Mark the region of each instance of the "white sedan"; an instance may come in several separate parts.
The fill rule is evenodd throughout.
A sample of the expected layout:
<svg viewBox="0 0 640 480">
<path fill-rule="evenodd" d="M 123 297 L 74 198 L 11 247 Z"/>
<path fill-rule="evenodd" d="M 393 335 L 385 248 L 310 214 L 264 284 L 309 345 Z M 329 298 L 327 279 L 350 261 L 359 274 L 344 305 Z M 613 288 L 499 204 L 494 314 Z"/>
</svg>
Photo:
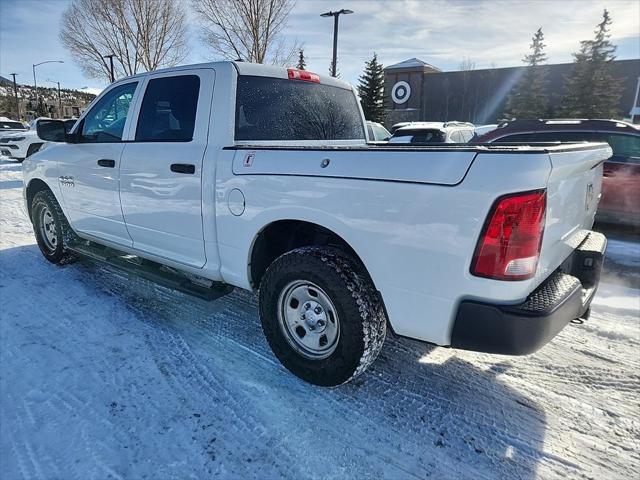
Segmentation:
<svg viewBox="0 0 640 480">
<path fill-rule="evenodd" d="M 21 162 L 26 158 L 39 150 L 46 141 L 38 137 L 37 130 L 37 125 L 39 121 L 47 118 L 41 117 L 31 122 L 29 130 L 19 131 L 13 131 L 0 137 L 0 152 L 2 155 Z M 69 119 L 64 121 L 66 131 L 69 132 L 75 123 L 77 119 Z"/>
</svg>

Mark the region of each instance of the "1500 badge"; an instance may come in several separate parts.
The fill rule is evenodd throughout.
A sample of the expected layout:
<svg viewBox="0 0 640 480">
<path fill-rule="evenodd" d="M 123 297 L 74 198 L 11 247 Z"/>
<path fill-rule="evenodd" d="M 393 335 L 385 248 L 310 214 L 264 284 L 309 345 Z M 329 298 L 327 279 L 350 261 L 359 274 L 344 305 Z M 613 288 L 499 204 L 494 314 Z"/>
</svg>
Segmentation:
<svg viewBox="0 0 640 480">
<path fill-rule="evenodd" d="M 59 176 L 59 181 L 62 186 L 74 187 L 75 185 L 73 176 Z"/>
</svg>

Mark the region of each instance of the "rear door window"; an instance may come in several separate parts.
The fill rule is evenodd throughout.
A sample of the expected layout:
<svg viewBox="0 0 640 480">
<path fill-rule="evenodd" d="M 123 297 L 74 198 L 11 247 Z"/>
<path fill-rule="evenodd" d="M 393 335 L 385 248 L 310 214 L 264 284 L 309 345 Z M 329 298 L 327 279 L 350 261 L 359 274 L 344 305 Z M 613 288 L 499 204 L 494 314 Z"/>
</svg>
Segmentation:
<svg viewBox="0 0 640 480">
<path fill-rule="evenodd" d="M 312 82 L 256 76 L 238 76 L 236 102 L 235 141 L 331 140 L 365 140 L 365 134 L 356 97 L 351 90 Z"/>
<path fill-rule="evenodd" d="M 196 75 L 183 75 L 158 78 L 150 80 L 147 86 L 139 115 L 135 140 L 139 142 L 187 142 L 192 140 L 194 131 L 200 85 L 200 78 Z"/>
</svg>

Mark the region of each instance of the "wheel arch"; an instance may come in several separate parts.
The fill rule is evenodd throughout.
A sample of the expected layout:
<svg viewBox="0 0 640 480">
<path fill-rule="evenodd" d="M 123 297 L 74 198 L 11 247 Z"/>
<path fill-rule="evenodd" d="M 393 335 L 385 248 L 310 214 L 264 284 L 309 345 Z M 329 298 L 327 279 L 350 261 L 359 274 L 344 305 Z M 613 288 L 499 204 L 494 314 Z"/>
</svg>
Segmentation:
<svg viewBox="0 0 640 480">
<path fill-rule="evenodd" d="M 358 264 L 373 282 L 372 278 L 363 260 L 350 243 L 332 229 L 315 222 L 291 218 L 275 220 L 263 226 L 258 232 L 254 238 L 249 251 L 248 266 L 249 282 L 254 289 L 258 288 L 261 280 L 268 267 L 277 257 L 296 248 L 314 245 L 335 247 L 340 249 Z"/>
<path fill-rule="evenodd" d="M 60 202 L 56 194 L 52 188 L 43 180 L 39 178 L 32 178 L 29 182 L 25 190 L 26 200 L 26 204 L 28 212 L 29 218 L 31 218 L 31 212 L 33 199 L 37 193 L 41 191 L 46 190 L 50 191 L 54 196 L 60 205 Z"/>
</svg>

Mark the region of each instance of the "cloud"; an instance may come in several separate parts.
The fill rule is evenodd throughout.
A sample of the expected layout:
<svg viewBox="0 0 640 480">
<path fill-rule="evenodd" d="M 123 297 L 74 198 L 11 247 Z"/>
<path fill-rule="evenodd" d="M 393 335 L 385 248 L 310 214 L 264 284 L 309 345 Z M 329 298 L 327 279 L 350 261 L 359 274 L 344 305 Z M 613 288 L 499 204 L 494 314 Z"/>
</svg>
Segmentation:
<svg viewBox="0 0 640 480">
<path fill-rule="evenodd" d="M 310 1 L 300 0 L 292 14 L 288 30 L 306 43 L 305 52 L 309 58 L 309 68 L 326 74 L 331 56 L 332 20 L 318 17 L 321 12 L 348 7 L 356 13 L 340 18 L 339 39 L 339 69 L 345 79 L 355 82 L 366 61 L 376 52 L 383 63 L 389 65 L 415 56 L 446 70 L 455 70 L 465 58 L 470 58 L 478 68 L 497 66 L 502 67 L 518 65 L 528 49 L 532 34 L 541 26 L 544 30 L 550 63 L 572 62 L 571 53 L 578 49 L 580 40 L 591 38 L 596 24 L 600 21 L 603 8 L 609 8 L 613 18 L 612 41 L 620 41 L 619 57 L 624 58 L 640 57 L 640 3 L 634 0 L 601 2 L 584 0 L 556 1 L 454 1 L 434 0 L 412 1 Z"/>
<path fill-rule="evenodd" d="M 571 53 L 578 49 L 580 40 L 591 38 L 604 8 L 609 8 L 613 19 L 612 39 L 618 46 L 618 58 L 640 58 L 640 3 L 636 0 L 589 0 L 539 1 L 487 0 L 470 1 L 458 0 L 384 0 L 374 1 L 352 0 L 299 0 L 292 12 L 285 33 L 288 39 L 302 41 L 308 61 L 308 69 L 327 75 L 331 59 L 333 20 L 318 16 L 324 11 L 351 8 L 355 14 L 340 17 L 338 66 L 343 79 L 355 84 L 365 64 L 375 51 L 385 66 L 416 56 L 445 70 L 456 70 L 465 57 L 476 63 L 476 68 L 501 67 L 520 65 L 522 57 L 527 53 L 532 35 L 539 27 L 543 28 L 550 63 L 572 62 Z M 86 78 L 58 40 L 60 17 L 70 0 L 0 0 L 0 73 L 5 76 L 14 71 L 20 74 L 19 82 L 32 83 L 31 64 L 50 59 L 63 59 L 64 65 L 52 64 L 38 68 L 38 78 L 57 80 L 67 87 L 78 88 L 84 87 L 103 88 L 104 82 Z M 184 63 L 197 63 L 212 59 L 212 53 L 201 43 L 196 19 L 189 15 L 191 53 Z M 183 0 L 185 7 L 189 8 L 189 0 Z"/>
<path fill-rule="evenodd" d="M 37 67 L 37 80 L 39 85 L 52 86 L 48 80 L 59 81 L 63 88 L 79 88 L 87 86 L 100 90 L 107 84 L 103 81 L 86 78 L 71 56 L 59 42 L 58 35 L 61 15 L 70 1 L 65 0 L 41 1 L 27 0 L 0 0 L 0 73 L 6 77 L 12 72 L 18 73 L 17 81 L 22 84 L 33 84 L 33 75 L 32 64 L 50 60 L 63 60 L 64 64 L 53 63 Z"/>
</svg>

